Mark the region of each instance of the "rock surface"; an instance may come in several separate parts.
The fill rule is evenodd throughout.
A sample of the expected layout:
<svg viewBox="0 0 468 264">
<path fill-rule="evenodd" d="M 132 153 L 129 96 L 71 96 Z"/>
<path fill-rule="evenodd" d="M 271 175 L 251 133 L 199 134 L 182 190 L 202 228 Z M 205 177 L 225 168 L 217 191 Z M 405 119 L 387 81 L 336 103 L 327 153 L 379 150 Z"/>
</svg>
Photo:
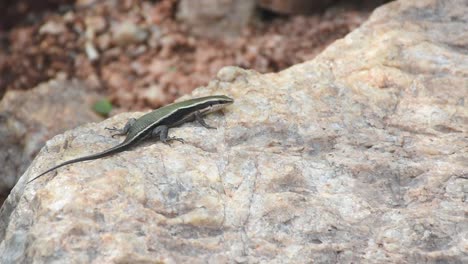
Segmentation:
<svg viewBox="0 0 468 264">
<path fill-rule="evenodd" d="M 0 233 L 0 254 L 1 262 L 146 263 L 466 263 L 468 247 L 468 208 L 466 200 L 468 192 L 467 150 L 468 110 L 465 104 L 468 86 L 468 8 L 463 1 L 424 1 L 395 1 L 376 10 L 368 22 L 345 38 L 335 43 L 314 60 L 275 74 L 262 75 L 232 67 L 223 68 L 207 87 L 196 90 L 192 96 L 225 93 L 237 101 L 221 114 L 210 115 L 206 120 L 218 130 L 208 130 L 192 123 L 170 131 L 171 135 L 185 138 L 186 144 L 175 143 L 171 146 L 148 142 L 132 150 L 101 160 L 72 165 L 61 169 L 28 186 L 25 181 L 55 163 L 112 146 L 120 140 L 110 138 L 103 127 L 124 124 L 126 118 L 140 114 L 122 114 L 98 124 L 89 124 L 58 136 L 48 142 L 41 154 L 20 180 L 1 210 Z"/>
<path fill-rule="evenodd" d="M 241 1 L 233 0 L 201 0 L 197 1 L 185 0 L 181 0 L 178 6 L 177 15 L 177 19 L 187 24 L 190 28 L 191 32 L 203 36 L 213 37 L 228 36 L 234 36 L 239 34 L 252 19 L 255 8 L 255 0 L 245 0 Z"/>
<path fill-rule="evenodd" d="M 282 0 L 258 0 L 258 5 L 263 8 L 276 12 L 283 14 L 309 14 L 313 12 L 317 12 L 332 4 L 338 1 L 334 0 L 290 0 L 286 1 Z"/>
<path fill-rule="evenodd" d="M 19 178 L 25 171 L 35 156 L 44 145 L 46 140 L 55 135 L 88 122 L 102 120 L 102 118 L 96 115 L 92 110 L 93 101 L 99 99 L 97 94 L 86 90 L 86 85 L 79 81 L 66 81 L 58 78 L 38 86 L 29 91 L 20 91 L 14 90 L 8 91 L 0 103 L 0 163 L 3 167 L 0 171 L 0 195 L 9 192 L 13 187 Z"/>
</svg>

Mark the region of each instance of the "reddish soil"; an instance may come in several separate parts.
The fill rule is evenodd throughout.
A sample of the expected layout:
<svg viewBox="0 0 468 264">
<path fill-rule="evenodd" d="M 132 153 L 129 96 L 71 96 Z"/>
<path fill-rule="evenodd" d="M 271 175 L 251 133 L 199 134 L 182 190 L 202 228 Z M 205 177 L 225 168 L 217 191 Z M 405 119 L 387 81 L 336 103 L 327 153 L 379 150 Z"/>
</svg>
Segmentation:
<svg viewBox="0 0 468 264">
<path fill-rule="evenodd" d="M 354 6 L 343 7 L 339 6 L 318 14 L 306 16 L 287 16 L 261 15 L 236 38 L 213 39 L 191 36 L 186 27 L 175 20 L 177 0 L 150 1 L 136 0 L 117 1 L 120 5 L 114 6 L 112 1 L 100 1 L 78 0 L 72 5 L 62 6 L 71 2 L 55 0 L 49 6 L 33 7 L 27 5 L 28 1 L 17 1 L 25 6 L 19 8 L 12 3 L 7 10 L 6 19 L 0 21 L 0 91 L 8 89 L 28 89 L 59 74 L 65 74 L 69 78 L 79 78 L 87 80 L 93 89 L 100 89 L 107 94 L 113 103 L 123 108 L 136 110 L 148 107 L 156 107 L 169 103 L 179 96 L 207 83 L 222 66 L 235 65 L 263 72 L 274 72 L 313 58 L 328 45 L 358 26 L 368 17 L 372 8 L 359 9 Z M 117 41 L 111 36 L 125 21 L 137 26 L 142 32 L 133 30 L 134 36 L 129 39 L 124 37 Z"/>
</svg>

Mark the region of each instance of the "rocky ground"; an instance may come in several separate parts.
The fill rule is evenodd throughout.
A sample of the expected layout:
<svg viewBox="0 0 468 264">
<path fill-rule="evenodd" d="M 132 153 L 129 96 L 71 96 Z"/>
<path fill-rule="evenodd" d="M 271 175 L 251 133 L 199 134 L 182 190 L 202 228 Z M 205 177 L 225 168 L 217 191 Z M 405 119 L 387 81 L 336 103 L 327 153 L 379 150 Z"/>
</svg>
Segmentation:
<svg viewBox="0 0 468 264">
<path fill-rule="evenodd" d="M 222 68 L 208 84 L 184 98 L 223 93 L 236 99 L 225 111 L 207 116 L 207 122 L 219 128 L 212 131 L 194 123 L 171 129 L 170 135 L 185 138 L 185 144 L 175 142 L 170 146 L 156 142 L 146 142 L 129 151 L 96 161 L 84 162 L 64 167 L 29 185 L 25 182 L 53 164 L 115 145 L 120 140 L 110 137 L 105 127 L 119 126 L 142 113 L 124 113 L 94 124 L 87 124 L 59 135 L 50 140 L 16 185 L 0 211 L 0 263 L 135 263 L 468 263 L 468 209 L 468 114 L 466 103 L 468 85 L 468 7 L 464 1 L 400 0 L 378 8 L 365 23 L 342 39 L 335 42 L 312 60 L 296 65 L 278 73 L 261 74 L 255 71 L 231 67 Z"/>
</svg>

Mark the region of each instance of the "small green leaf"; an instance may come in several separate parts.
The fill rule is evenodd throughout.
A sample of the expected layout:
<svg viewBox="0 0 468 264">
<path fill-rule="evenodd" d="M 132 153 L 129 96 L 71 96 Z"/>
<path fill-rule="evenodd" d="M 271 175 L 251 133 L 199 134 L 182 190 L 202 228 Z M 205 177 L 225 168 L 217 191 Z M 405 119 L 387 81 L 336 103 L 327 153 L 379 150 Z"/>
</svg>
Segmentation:
<svg viewBox="0 0 468 264">
<path fill-rule="evenodd" d="M 109 100 L 105 98 L 96 102 L 93 106 L 93 110 L 97 113 L 103 116 L 108 116 L 110 112 L 113 108 L 113 106 Z"/>
</svg>

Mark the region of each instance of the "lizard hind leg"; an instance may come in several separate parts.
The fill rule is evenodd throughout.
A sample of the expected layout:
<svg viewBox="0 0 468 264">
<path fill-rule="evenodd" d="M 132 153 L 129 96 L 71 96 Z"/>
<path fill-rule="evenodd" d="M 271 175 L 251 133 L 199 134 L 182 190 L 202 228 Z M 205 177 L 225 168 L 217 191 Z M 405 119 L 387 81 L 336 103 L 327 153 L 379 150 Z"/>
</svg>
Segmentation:
<svg viewBox="0 0 468 264">
<path fill-rule="evenodd" d="M 119 129 L 115 127 L 110 128 L 106 127 L 105 129 L 112 131 L 118 132 L 112 135 L 113 139 L 116 136 L 122 136 L 127 134 L 132 126 L 135 124 L 136 120 L 135 118 L 130 118 L 127 122 L 125 126 L 121 129 Z"/>
<path fill-rule="evenodd" d="M 172 137 L 168 137 L 168 130 L 169 130 L 168 126 L 162 125 L 156 127 L 152 130 L 151 135 L 153 137 L 159 136 L 160 141 L 164 143 L 165 144 L 169 144 L 169 141 L 175 140 L 181 142 L 181 143 L 185 143 L 183 139 L 182 138 Z"/>
</svg>

